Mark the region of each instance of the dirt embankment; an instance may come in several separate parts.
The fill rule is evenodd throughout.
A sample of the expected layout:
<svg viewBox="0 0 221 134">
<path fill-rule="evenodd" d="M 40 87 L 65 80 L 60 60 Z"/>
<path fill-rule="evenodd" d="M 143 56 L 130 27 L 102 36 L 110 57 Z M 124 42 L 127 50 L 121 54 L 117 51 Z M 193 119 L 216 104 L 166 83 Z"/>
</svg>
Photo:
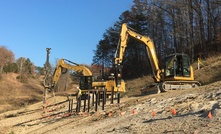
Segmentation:
<svg viewBox="0 0 221 134">
<path fill-rule="evenodd" d="M 1 86 L 0 87 L 0 113 L 2 112 L 20 108 L 34 103 L 38 102 L 42 100 L 42 96 L 43 88 L 40 79 L 38 79 L 30 78 L 27 83 L 23 83 L 19 82 L 17 78 L 18 74 L 12 73 L 6 73 L 8 74 L 3 74 L 3 78 L 0 82 Z"/>
<path fill-rule="evenodd" d="M 119 104 L 112 104 L 108 101 L 104 111 L 102 111 L 100 106 L 98 112 L 94 112 L 94 107 L 91 107 L 91 112 L 85 112 L 75 113 L 74 111 L 72 115 L 67 114 L 68 106 L 68 101 L 49 108 L 45 111 L 41 107 L 42 103 L 37 103 L 34 105 L 29 106 L 24 109 L 6 112 L 0 115 L 0 128 L 2 133 L 15 133 L 19 134 L 28 133 L 46 133 L 51 134 L 58 133 L 62 133 L 66 134 L 71 133 L 79 133 L 102 134 L 108 133 L 113 134 L 124 133 L 128 134 L 133 133 L 173 133 L 181 134 L 192 133 L 196 134 L 219 133 L 221 130 L 221 81 L 194 89 L 171 91 L 159 94 L 153 94 L 145 96 L 122 98 L 122 102 Z M 66 99 L 58 96 L 56 98 L 58 103 Z M 49 103 L 53 102 L 55 100 L 50 100 Z M 77 105 L 74 102 L 74 107 Z"/>
</svg>

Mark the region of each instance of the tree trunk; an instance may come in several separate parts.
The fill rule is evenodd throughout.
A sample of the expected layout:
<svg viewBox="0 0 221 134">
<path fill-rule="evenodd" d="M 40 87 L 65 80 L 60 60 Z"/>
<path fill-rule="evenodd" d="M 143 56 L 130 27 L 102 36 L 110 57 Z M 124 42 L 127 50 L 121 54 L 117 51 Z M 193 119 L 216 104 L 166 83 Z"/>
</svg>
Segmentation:
<svg viewBox="0 0 221 134">
<path fill-rule="evenodd" d="M 192 0 L 188 0 L 188 3 L 189 7 L 188 5 L 189 14 L 189 18 L 190 32 L 190 54 L 191 60 L 193 63 L 194 59 L 194 50 L 193 35 L 194 31 L 193 30 L 193 13 Z"/>
<path fill-rule="evenodd" d="M 211 17 L 211 13 L 210 0 L 206 0 L 207 6 L 207 39 L 209 42 L 212 41 L 212 30 Z"/>
</svg>

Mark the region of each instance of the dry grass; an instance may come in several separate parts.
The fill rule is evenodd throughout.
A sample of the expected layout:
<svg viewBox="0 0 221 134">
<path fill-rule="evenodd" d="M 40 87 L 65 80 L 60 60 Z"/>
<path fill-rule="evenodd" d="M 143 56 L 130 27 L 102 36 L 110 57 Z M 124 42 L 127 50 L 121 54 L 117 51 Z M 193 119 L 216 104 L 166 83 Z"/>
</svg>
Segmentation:
<svg viewBox="0 0 221 134">
<path fill-rule="evenodd" d="M 123 94 L 123 96 L 131 97 L 132 96 L 137 96 L 142 95 L 142 90 L 146 89 L 149 85 L 154 84 L 154 81 L 152 77 L 150 76 L 143 76 L 143 77 L 135 79 L 125 81 L 126 83 L 126 93 Z"/>
<path fill-rule="evenodd" d="M 195 79 L 199 81 L 204 85 L 214 82 L 219 81 L 221 80 L 221 55 L 217 55 L 215 56 L 211 56 L 205 60 L 201 61 L 202 62 L 201 67 L 198 71 L 197 67 L 197 63 L 193 64 L 195 71 Z"/>
<path fill-rule="evenodd" d="M 7 73 L 9 74 L 3 74 L 3 79 L 4 80 L 0 81 L 1 86 L 0 89 L 0 113 L 3 112 L 11 110 L 20 108 L 33 103 L 38 102 L 42 100 L 42 95 L 43 87 L 39 84 L 41 84 L 41 81 L 38 79 L 34 79 L 30 78 L 28 82 L 29 83 L 22 83 L 18 82 L 16 78 L 17 74 L 11 73 Z"/>
<path fill-rule="evenodd" d="M 201 65 L 201 67 L 198 71 L 197 66 L 197 62 L 196 62 L 192 64 L 193 68 L 194 68 L 195 80 L 200 81 L 202 85 L 204 85 L 218 81 L 220 81 L 221 79 L 221 55 L 213 55 L 211 56 L 205 60 L 201 61 L 203 65 Z M 148 93 L 148 91 L 152 92 L 152 89 L 146 88 L 150 85 L 154 83 L 153 78 L 152 80 L 151 76 L 146 76 L 144 77 L 125 81 L 126 83 L 126 90 L 127 92 L 122 95 L 127 96 L 129 96 L 127 97 L 142 95 L 142 90 L 147 91 Z M 155 88 L 154 88 L 155 91 L 157 89 Z"/>
</svg>

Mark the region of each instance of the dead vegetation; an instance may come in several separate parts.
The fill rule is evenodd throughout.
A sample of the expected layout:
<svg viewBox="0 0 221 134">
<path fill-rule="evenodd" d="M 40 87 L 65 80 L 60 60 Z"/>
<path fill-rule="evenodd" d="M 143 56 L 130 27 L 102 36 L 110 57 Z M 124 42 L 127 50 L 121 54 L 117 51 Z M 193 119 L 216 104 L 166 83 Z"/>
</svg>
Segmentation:
<svg viewBox="0 0 221 134">
<path fill-rule="evenodd" d="M 1 85 L 0 90 L 0 113 L 11 110 L 17 109 L 21 107 L 24 107 L 31 104 L 38 102 L 42 100 L 42 94 L 43 88 L 41 85 L 41 81 L 38 79 L 30 78 L 28 82 L 26 83 L 21 83 L 16 79 L 17 75 L 18 74 L 13 73 L 9 73 L 7 74 L 3 74 L 3 78 L 0 82 Z"/>
<path fill-rule="evenodd" d="M 199 81 L 202 85 L 206 85 L 210 83 L 216 82 L 221 80 L 221 59 L 221 55 L 211 55 L 205 60 L 199 60 L 201 61 L 200 65 L 200 69 L 198 69 L 198 62 L 194 62 L 192 65 L 194 69 L 194 72 L 195 80 Z M 143 77 L 131 80 L 126 81 L 126 88 L 127 92 L 122 96 L 126 96 L 128 97 L 142 95 L 147 95 L 145 92 L 151 93 L 148 91 L 153 90 L 150 92 L 155 93 L 157 93 L 156 88 L 150 88 L 154 83 L 153 78 L 152 80 L 151 76 L 145 76 Z"/>
<path fill-rule="evenodd" d="M 126 81 L 126 93 L 123 94 L 123 96 L 128 97 L 137 96 L 142 95 L 144 90 L 151 90 L 147 87 L 150 87 L 150 85 L 154 84 L 154 80 L 150 77 L 152 76 L 143 76 L 143 77 L 135 79 L 129 80 Z"/>
<path fill-rule="evenodd" d="M 221 55 L 215 56 L 216 55 L 212 56 L 211 56 L 205 60 L 201 60 L 200 67 L 200 68 L 198 71 L 197 63 L 193 64 L 193 65 L 195 72 L 195 79 L 201 82 L 203 84 L 201 85 L 206 85 L 210 83 L 217 82 L 215 81 L 220 81 L 221 79 L 221 68 L 220 70 L 221 66 Z"/>
</svg>

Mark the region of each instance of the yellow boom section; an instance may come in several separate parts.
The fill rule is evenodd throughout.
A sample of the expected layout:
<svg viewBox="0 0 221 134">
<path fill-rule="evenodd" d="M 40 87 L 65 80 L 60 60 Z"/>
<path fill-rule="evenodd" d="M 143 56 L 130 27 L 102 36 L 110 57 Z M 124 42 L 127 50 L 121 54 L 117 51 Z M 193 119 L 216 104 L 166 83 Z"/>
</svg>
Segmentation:
<svg viewBox="0 0 221 134">
<path fill-rule="evenodd" d="M 146 46 L 149 57 L 153 71 L 154 75 L 154 78 L 156 82 L 160 82 L 162 79 L 160 75 L 161 71 L 159 67 L 158 59 L 156 53 L 155 47 L 154 44 L 150 38 L 139 34 L 134 31 L 126 25 L 126 23 L 124 23 L 123 25 L 122 23 L 122 28 L 121 30 L 119 44 L 118 48 L 118 52 L 115 54 L 119 54 L 117 55 L 119 56 L 115 55 L 115 64 L 121 64 L 122 62 L 124 53 L 127 46 L 128 36 L 130 36 L 141 42 Z"/>
<path fill-rule="evenodd" d="M 92 72 L 86 67 L 85 66 L 76 64 L 77 65 L 72 65 L 65 62 L 64 59 L 60 59 L 57 64 L 53 75 L 53 85 L 57 83 L 61 74 L 63 70 L 63 69 L 67 69 L 82 73 L 84 76 L 92 76 Z"/>
</svg>

